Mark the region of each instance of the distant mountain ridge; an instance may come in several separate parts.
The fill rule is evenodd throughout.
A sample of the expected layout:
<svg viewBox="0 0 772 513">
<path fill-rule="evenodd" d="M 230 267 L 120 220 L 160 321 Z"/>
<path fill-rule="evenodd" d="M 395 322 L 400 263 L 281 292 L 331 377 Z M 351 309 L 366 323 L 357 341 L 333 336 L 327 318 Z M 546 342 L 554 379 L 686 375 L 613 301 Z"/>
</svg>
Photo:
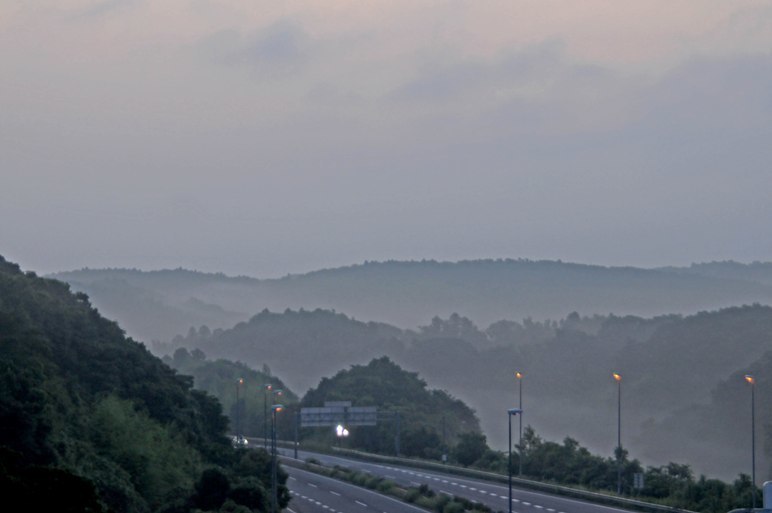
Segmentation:
<svg viewBox="0 0 772 513">
<path fill-rule="evenodd" d="M 501 259 L 440 262 L 432 260 L 372 262 L 287 276 L 277 279 L 261 279 L 184 270 L 143 271 L 132 269 L 87 269 L 57 273 L 51 276 L 69 283 L 74 289 L 85 292 L 105 315 L 118 321 L 134 337 L 143 340 L 167 340 L 193 326 L 207 325 L 211 328 L 226 328 L 263 310 L 308 309 L 320 308 L 341 311 L 356 318 L 379 321 L 410 329 L 425 323 L 435 315 L 446 316 L 456 312 L 483 326 L 504 319 L 559 319 L 571 312 L 650 316 L 672 313 L 690 313 L 752 303 L 772 304 L 772 263 L 715 262 L 690 266 L 649 269 L 630 267 L 611 267 L 555 261 Z"/>
</svg>

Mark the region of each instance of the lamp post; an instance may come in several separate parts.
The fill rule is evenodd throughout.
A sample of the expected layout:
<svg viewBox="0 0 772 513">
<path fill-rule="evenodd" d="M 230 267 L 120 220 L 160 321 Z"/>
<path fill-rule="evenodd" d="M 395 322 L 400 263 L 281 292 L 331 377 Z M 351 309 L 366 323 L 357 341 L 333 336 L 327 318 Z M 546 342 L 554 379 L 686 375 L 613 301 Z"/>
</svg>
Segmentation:
<svg viewBox="0 0 772 513">
<path fill-rule="evenodd" d="M 621 434 L 621 384 L 622 378 L 620 374 L 615 372 L 611 374 L 618 386 L 618 410 L 617 451 L 617 494 L 621 496 L 622 484 L 622 457 Z"/>
<path fill-rule="evenodd" d="M 272 390 L 272 384 L 266 384 L 263 386 L 264 392 L 264 437 L 263 435 L 264 443 L 264 449 L 268 452 L 268 439 L 269 435 L 268 430 L 268 405 L 267 407 L 268 399 L 268 392 Z"/>
<path fill-rule="evenodd" d="M 512 408 L 507 410 L 508 414 L 509 429 L 508 430 L 509 439 L 508 448 L 508 477 L 509 499 L 509 513 L 512 513 L 512 467 L 511 463 L 512 455 L 512 438 L 511 419 L 513 415 L 523 414 L 521 408 Z"/>
<path fill-rule="evenodd" d="M 755 378 L 751 375 L 745 375 L 744 377 L 745 381 L 751 385 L 751 428 L 752 450 L 752 508 L 756 509 L 756 489 L 755 482 L 756 484 L 755 473 Z"/>
<path fill-rule="evenodd" d="M 271 504 L 272 508 L 270 513 L 278 513 L 277 500 L 278 489 L 277 482 L 277 452 L 276 429 L 276 414 L 284 409 L 283 405 L 279 404 L 274 404 L 271 408 L 271 418 L 272 420 L 271 427 Z"/>
<path fill-rule="evenodd" d="M 519 371 L 514 374 L 518 382 L 519 400 L 519 405 L 518 407 L 521 411 L 519 418 L 519 437 L 518 450 L 519 462 L 518 475 L 522 476 L 523 447 L 522 444 L 522 406 L 523 408 L 522 399 L 522 384 L 523 374 Z"/>
<path fill-rule="evenodd" d="M 240 399 L 239 397 L 240 393 L 240 389 L 244 382 L 244 378 L 238 378 L 236 385 L 236 409 L 235 413 L 236 417 L 236 443 L 240 446 L 242 442 L 241 430 L 240 415 Z"/>
</svg>

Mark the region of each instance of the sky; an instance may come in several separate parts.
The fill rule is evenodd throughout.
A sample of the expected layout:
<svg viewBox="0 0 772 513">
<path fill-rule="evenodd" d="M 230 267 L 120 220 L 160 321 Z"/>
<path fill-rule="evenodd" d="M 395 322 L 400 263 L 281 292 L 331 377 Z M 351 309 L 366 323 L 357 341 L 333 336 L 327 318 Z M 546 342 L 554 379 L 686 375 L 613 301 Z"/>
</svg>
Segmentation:
<svg viewBox="0 0 772 513">
<path fill-rule="evenodd" d="M 176 268 L 270 277 L 373 260 L 511 258 L 552 259 L 606 265 L 658 266 L 717 260 L 772 261 L 772 143 L 772 1 L 726 0 L 503 0 L 276 1 L 214 0 L 0 0 L 0 255 L 41 273 L 88 267 Z"/>
</svg>

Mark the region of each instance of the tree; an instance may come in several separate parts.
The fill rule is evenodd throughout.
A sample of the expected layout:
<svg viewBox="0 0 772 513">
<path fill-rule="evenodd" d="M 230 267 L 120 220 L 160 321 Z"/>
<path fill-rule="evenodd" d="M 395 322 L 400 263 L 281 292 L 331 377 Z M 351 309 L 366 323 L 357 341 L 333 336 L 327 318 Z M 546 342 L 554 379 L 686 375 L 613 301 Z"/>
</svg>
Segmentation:
<svg viewBox="0 0 772 513">
<path fill-rule="evenodd" d="M 471 465 L 480 459 L 488 450 L 487 439 L 485 435 L 477 433 L 470 432 L 459 435 L 459 440 L 452 453 L 453 458 L 461 464 L 465 466 Z"/>
</svg>

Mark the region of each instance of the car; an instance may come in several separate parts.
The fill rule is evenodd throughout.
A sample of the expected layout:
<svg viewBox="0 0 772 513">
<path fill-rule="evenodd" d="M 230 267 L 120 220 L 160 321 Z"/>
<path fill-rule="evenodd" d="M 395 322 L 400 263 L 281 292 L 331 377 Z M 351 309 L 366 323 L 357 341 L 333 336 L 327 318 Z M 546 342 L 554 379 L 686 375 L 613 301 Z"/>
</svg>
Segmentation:
<svg viewBox="0 0 772 513">
<path fill-rule="evenodd" d="M 241 436 L 233 436 L 232 438 L 232 442 L 233 446 L 237 448 L 241 447 L 245 447 L 248 445 L 248 441 L 245 437 Z"/>
</svg>

